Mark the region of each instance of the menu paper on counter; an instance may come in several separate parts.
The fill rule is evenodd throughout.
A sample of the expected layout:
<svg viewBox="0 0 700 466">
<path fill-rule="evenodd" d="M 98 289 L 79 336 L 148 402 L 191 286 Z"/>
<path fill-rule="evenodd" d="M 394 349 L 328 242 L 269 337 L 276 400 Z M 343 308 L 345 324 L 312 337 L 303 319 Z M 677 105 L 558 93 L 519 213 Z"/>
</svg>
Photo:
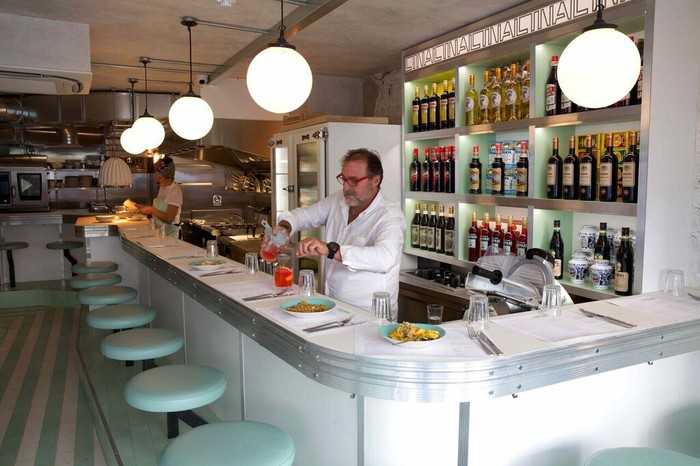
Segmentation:
<svg viewBox="0 0 700 466">
<path fill-rule="evenodd" d="M 272 276 L 259 272 L 254 275 L 236 275 L 236 281 L 212 285 L 212 287 L 222 292 L 228 296 L 238 301 L 242 302 L 243 298 L 260 295 L 267 293 L 274 294 L 277 290 L 275 289 Z M 249 307 L 253 307 L 258 301 L 252 301 L 244 303 Z M 274 299 L 273 296 L 267 299 Z M 264 298 L 259 301 L 264 302 Z M 248 278 L 248 280 L 243 279 Z"/>
<path fill-rule="evenodd" d="M 468 335 L 466 325 L 452 327 L 444 326 L 446 334 L 442 339 L 432 342 L 426 342 L 425 346 L 420 348 L 412 347 L 403 347 L 399 344 L 395 344 L 383 338 L 379 333 L 379 327 L 373 326 L 364 326 L 357 329 L 355 335 L 355 355 L 396 357 L 401 356 L 411 357 L 416 356 L 431 356 L 439 358 L 482 359 L 487 356 L 476 340 L 471 339 Z"/>
<path fill-rule="evenodd" d="M 661 292 L 653 293 L 609 300 L 607 302 L 615 305 L 621 307 L 663 318 L 676 322 L 695 320 L 700 318 L 700 301 L 697 301 L 688 296 L 676 297 Z"/>
<path fill-rule="evenodd" d="M 353 314 L 349 311 L 336 307 L 328 313 L 316 319 L 296 317 L 285 312 L 278 306 L 269 306 L 258 310 L 261 314 L 286 326 L 306 336 L 333 333 L 354 327 L 367 322 L 367 319 L 360 315 L 356 314 L 354 318 L 346 325 L 322 330 L 312 333 L 304 332 L 304 329 L 316 326 L 343 320 Z"/>
</svg>

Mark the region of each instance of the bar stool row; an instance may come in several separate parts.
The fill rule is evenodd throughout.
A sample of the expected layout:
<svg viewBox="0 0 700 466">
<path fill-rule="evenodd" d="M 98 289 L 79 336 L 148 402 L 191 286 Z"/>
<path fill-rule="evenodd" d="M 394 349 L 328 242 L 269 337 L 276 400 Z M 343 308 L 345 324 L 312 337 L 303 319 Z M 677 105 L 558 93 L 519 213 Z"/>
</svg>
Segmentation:
<svg viewBox="0 0 700 466">
<path fill-rule="evenodd" d="M 172 439 L 162 452 L 159 464 L 167 466 L 234 464 L 239 465 L 273 466 L 292 465 L 295 454 L 294 442 L 287 433 L 272 425 L 251 421 L 228 421 L 209 424 L 193 411 L 218 399 L 225 391 L 228 381 L 223 373 L 211 367 L 189 364 L 176 364 L 156 367 L 155 359 L 173 354 L 183 348 L 184 338 L 168 330 L 155 328 L 138 328 L 152 323 L 157 313 L 152 307 L 129 302 L 135 300 L 138 293 L 134 288 L 118 285 L 122 278 L 115 273 L 116 263 L 92 263 L 72 266 L 77 275 L 70 279 L 70 286 L 79 290 L 77 299 L 82 305 L 101 306 L 87 313 L 87 324 L 94 328 L 114 331 L 101 341 L 100 348 L 104 356 L 131 364 L 135 361 L 142 361 L 142 371 L 129 380 L 124 389 L 125 399 L 132 407 L 146 411 L 166 413 L 168 438 Z M 178 420 L 182 420 L 194 428 L 179 436 Z"/>
</svg>

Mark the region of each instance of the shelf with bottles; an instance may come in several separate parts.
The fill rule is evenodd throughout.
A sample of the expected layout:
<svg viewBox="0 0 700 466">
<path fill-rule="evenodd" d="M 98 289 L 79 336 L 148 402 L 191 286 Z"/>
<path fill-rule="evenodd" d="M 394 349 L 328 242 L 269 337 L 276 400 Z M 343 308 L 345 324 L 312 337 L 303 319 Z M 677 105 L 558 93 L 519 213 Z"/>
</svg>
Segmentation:
<svg viewBox="0 0 700 466">
<path fill-rule="evenodd" d="M 456 80 L 454 70 L 450 70 L 405 83 L 404 88 L 404 106 L 406 110 L 404 118 L 406 122 L 405 133 L 414 135 L 430 133 L 441 130 L 455 128 L 456 104 Z"/>
<path fill-rule="evenodd" d="M 427 201 L 423 199 L 406 199 L 405 204 L 405 211 L 413 212 L 406 233 L 404 246 L 405 252 L 435 259 L 435 255 L 456 264 L 455 251 L 454 247 L 457 235 L 456 227 L 455 208 L 454 204 Z"/>
<path fill-rule="evenodd" d="M 451 136 L 443 139 L 433 139 L 409 142 L 406 143 L 404 157 L 407 176 L 405 177 L 404 189 L 405 193 L 421 193 L 430 196 L 437 195 L 436 200 L 447 199 L 443 194 L 453 194 L 456 190 L 456 170 L 457 156 L 455 146 L 455 138 Z M 436 172 L 441 175 L 436 179 Z M 448 176 L 445 170 L 449 172 Z"/>
<path fill-rule="evenodd" d="M 517 207 L 493 206 L 480 204 L 460 203 L 458 207 L 457 223 L 459 232 L 456 250 L 456 254 L 462 261 L 475 263 L 474 259 L 470 261 L 469 240 L 469 230 L 472 225 L 473 215 L 476 214 L 477 225 L 481 228 L 488 215 L 490 231 L 494 231 L 497 225 L 501 228 L 507 228 L 509 217 L 512 222 L 510 228 L 516 233 L 511 251 L 517 255 L 517 242 L 523 230 L 524 224 L 527 241 L 523 242 L 520 253 L 524 256 L 524 251 L 531 246 L 528 224 L 529 208 Z M 476 246 L 482 256 L 483 249 L 480 237 Z M 478 258 L 476 252 L 472 251 L 472 259 Z"/>
</svg>

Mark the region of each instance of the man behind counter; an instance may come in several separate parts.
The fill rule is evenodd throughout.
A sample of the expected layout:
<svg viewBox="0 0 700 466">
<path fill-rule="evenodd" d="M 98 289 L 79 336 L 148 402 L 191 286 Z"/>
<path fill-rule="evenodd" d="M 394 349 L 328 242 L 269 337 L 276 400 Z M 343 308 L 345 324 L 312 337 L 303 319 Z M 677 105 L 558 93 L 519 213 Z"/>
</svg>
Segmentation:
<svg viewBox="0 0 700 466">
<path fill-rule="evenodd" d="M 313 205 L 281 213 L 278 218 L 279 223 L 273 229 L 274 233 L 285 228 L 290 237 L 300 230 L 325 226 L 325 241 L 312 237 L 306 238 L 299 242 L 296 249 L 296 257 L 302 257 L 319 255 L 327 258 L 325 270 L 325 294 L 366 310 L 370 310 L 373 293 L 379 291 L 390 292 L 393 306 L 398 304 L 399 274 L 405 227 L 405 219 L 400 208 L 386 199 L 379 190 L 384 175 L 380 157 L 375 151 L 363 148 L 348 151 L 341 161 L 341 173 L 336 178 L 343 188 Z"/>
</svg>

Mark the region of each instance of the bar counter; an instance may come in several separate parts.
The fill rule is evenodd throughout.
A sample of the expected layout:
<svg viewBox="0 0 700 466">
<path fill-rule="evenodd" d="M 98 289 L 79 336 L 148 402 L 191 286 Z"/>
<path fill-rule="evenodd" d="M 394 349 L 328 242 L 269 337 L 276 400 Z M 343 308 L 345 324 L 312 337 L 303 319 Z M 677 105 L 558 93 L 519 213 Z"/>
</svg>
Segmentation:
<svg viewBox="0 0 700 466">
<path fill-rule="evenodd" d="M 445 323 L 447 338 L 425 349 L 400 348 L 380 339 L 366 312 L 335 300 L 339 309 L 355 315 L 352 326 L 307 335 L 296 322 L 283 319 L 279 304 L 294 296 L 243 303 L 240 299 L 249 290 L 272 287 L 272 277 L 260 273 L 253 276 L 241 273 L 202 278 L 189 264 L 196 247 L 171 238 L 151 238 L 142 227 L 122 227 L 122 237 L 104 238 L 100 259 L 125 251 L 136 263 L 140 300 L 159 310 L 154 325 L 186 334 L 186 350 L 171 361 L 207 364 L 223 370 L 230 381 L 227 393 L 211 406 L 218 419 L 245 419 L 269 422 L 289 431 L 297 447 L 297 464 L 309 465 L 460 464 L 494 464 L 531 465 L 581 464 L 598 448 L 635 444 L 671 448 L 698 456 L 693 443 L 679 446 L 671 436 L 651 435 L 659 425 L 698 429 L 697 421 L 677 421 L 678 413 L 700 407 L 700 394 L 694 383 L 700 371 L 700 303 L 696 303 L 698 318 L 632 309 L 604 301 L 582 304 L 583 308 L 637 325 L 631 329 L 612 326 L 602 333 L 547 342 L 533 336 L 533 330 L 522 331 L 505 320 L 519 318 L 524 326 L 538 318 L 531 313 L 495 317 L 486 333 L 505 354 L 488 357 L 468 335 L 463 321 Z M 84 236 L 91 238 L 90 229 L 102 227 L 84 218 Z M 564 308 L 564 316 L 579 315 L 577 308 Z M 231 262 L 226 267 L 239 272 L 243 266 Z M 640 303 L 640 297 L 630 297 L 629 303 Z M 659 299 L 651 294 L 643 299 Z"/>
</svg>

